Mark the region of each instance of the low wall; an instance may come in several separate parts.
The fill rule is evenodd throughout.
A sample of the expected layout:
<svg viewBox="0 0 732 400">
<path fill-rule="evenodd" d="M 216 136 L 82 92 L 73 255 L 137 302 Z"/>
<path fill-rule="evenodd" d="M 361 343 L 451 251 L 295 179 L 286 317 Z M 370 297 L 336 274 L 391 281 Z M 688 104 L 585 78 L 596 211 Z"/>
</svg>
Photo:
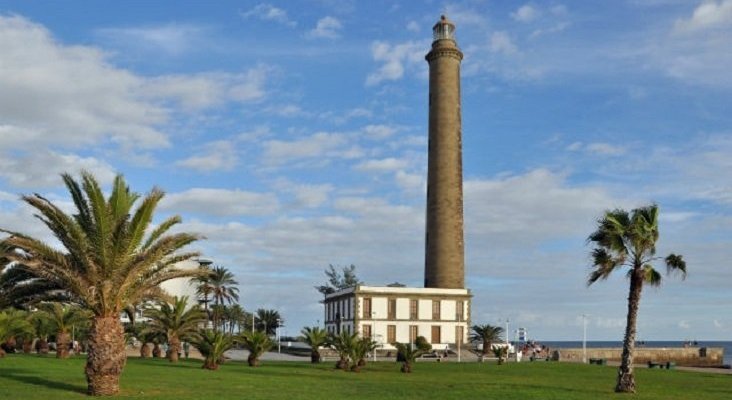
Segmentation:
<svg viewBox="0 0 732 400">
<path fill-rule="evenodd" d="M 646 363 L 650 361 L 657 362 L 674 362 L 678 365 L 683 366 L 698 366 L 703 367 L 722 366 L 724 358 L 724 348 L 700 347 L 656 348 L 636 347 L 634 353 L 634 363 L 639 364 Z M 609 361 L 621 361 L 622 348 L 587 348 L 587 358 L 603 358 Z M 553 358 L 560 361 L 581 362 L 583 358 L 583 349 L 571 348 L 573 349 L 561 349 L 553 351 Z"/>
</svg>

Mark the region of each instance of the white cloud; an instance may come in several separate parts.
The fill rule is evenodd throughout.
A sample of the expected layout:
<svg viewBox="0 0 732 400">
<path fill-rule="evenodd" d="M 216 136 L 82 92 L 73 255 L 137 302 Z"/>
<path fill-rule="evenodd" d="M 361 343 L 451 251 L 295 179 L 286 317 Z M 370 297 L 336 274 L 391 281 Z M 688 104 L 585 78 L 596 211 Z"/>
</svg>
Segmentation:
<svg viewBox="0 0 732 400">
<path fill-rule="evenodd" d="M 199 110 L 222 104 L 231 101 L 246 103 L 262 99 L 266 93 L 264 88 L 270 69 L 261 65 L 239 74 L 225 73 L 205 73 L 193 75 L 168 75 L 149 79 L 144 90 L 149 97 L 173 100 L 177 102 L 186 110 Z"/>
<path fill-rule="evenodd" d="M 275 188 L 282 192 L 292 194 L 295 199 L 294 207 L 317 208 L 327 203 L 331 194 L 335 188 L 332 184 L 311 184 L 295 183 L 285 179 L 279 181 L 275 183 Z"/>
<path fill-rule="evenodd" d="M 0 53 L 4 55 L 0 70 L 0 120 L 4 121 L 4 129 L 32 133 L 14 135 L 12 140 L 15 147 L 33 148 L 41 142 L 44 146 L 55 144 L 80 147 L 103 141 L 136 148 L 152 148 L 168 146 L 168 137 L 158 129 L 168 118 L 168 111 L 144 98 L 145 80 L 127 71 L 108 65 L 105 54 L 93 47 L 69 46 L 58 43 L 44 27 L 17 16 L 0 16 Z"/>
<path fill-rule="evenodd" d="M 566 150 L 575 152 L 580 151 L 595 155 L 606 156 L 619 156 L 624 154 L 628 151 L 625 147 L 602 142 L 594 142 L 585 144 L 581 142 L 574 142 L 566 147 Z"/>
<path fill-rule="evenodd" d="M 238 157 L 235 143 L 226 140 L 222 140 L 205 144 L 199 153 L 183 160 L 176 162 L 176 165 L 192 169 L 203 172 L 222 171 L 230 171 L 238 164 Z"/>
<path fill-rule="evenodd" d="M 366 125 L 363 129 L 365 136 L 371 139 L 378 140 L 387 138 L 391 136 L 398 131 L 397 127 L 386 125 Z"/>
<path fill-rule="evenodd" d="M 417 66 L 425 65 L 424 57 L 430 45 L 425 41 L 410 41 L 393 45 L 386 42 L 377 41 L 372 43 L 371 49 L 373 59 L 378 62 L 382 63 L 378 70 L 368 75 L 366 81 L 366 85 L 370 86 L 378 84 L 384 81 L 393 81 L 401 79 L 404 75 L 406 69 L 415 70 Z M 423 66 L 425 72 L 427 66 Z"/>
<path fill-rule="evenodd" d="M 161 209 L 173 212 L 184 212 L 202 215 L 224 216 L 228 217 L 237 216 L 258 216 L 271 215 L 279 209 L 279 199 L 272 193 L 261 193 L 237 190 L 202 188 L 193 188 L 183 192 L 168 194 L 161 203 Z"/>
<path fill-rule="evenodd" d="M 331 16 L 327 16 L 318 20 L 316 26 L 312 30 L 308 32 L 308 36 L 312 38 L 323 38 L 334 39 L 340 37 L 340 32 L 342 28 L 342 23 L 336 18 Z"/>
<path fill-rule="evenodd" d="M 406 28 L 407 30 L 413 32 L 418 32 L 420 31 L 420 27 L 418 23 L 416 21 L 412 20 L 411 22 L 410 20 L 406 26 Z"/>
<path fill-rule="evenodd" d="M 680 19 L 676 21 L 675 29 L 680 32 L 689 32 L 707 29 L 725 25 L 732 24 L 732 0 L 706 0 L 696 7 L 691 17 L 687 19 Z"/>
<path fill-rule="evenodd" d="M 95 31 L 104 41 L 116 46 L 128 48 L 133 47 L 153 52 L 164 52 L 170 55 L 180 55 L 189 51 L 199 48 L 205 43 L 204 36 L 207 29 L 200 26 L 188 24 L 177 24 L 173 23 L 159 26 L 118 28 L 106 28 Z"/>
<path fill-rule="evenodd" d="M 691 328 L 691 324 L 687 321 L 686 320 L 682 320 L 678 322 L 678 327 L 682 329 L 687 330 Z"/>
<path fill-rule="evenodd" d="M 266 3 L 260 3 L 248 11 L 240 13 L 242 17 L 247 18 L 253 17 L 262 20 L 276 22 L 291 27 L 295 27 L 298 23 L 290 19 L 286 11 Z"/>
<path fill-rule="evenodd" d="M 15 158 L 0 158 L 0 176 L 14 187 L 29 188 L 45 188 L 61 186 L 63 183 L 59 175 L 66 172 L 74 174 L 82 170 L 86 170 L 93 173 L 101 183 L 111 182 L 116 173 L 112 167 L 102 160 L 91 157 L 83 157 L 73 154 L 63 154 L 47 150 L 36 150 Z"/>
<path fill-rule="evenodd" d="M 266 165 L 281 165 L 292 161 L 317 158 L 319 162 L 327 162 L 331 158 L 356 158 L 362 156 L 362 151 L 356 146 L 349 146 L 349 140 L 346 135 L 339 133 L 318 132 L 312 135 L 296 140 L 289 141 L 281 140 L 268 140 L 263 143 L 263 160 Z"/>
<path fill-rule="evenodd" d="M 409 164 L 406 160 L 394 158 L 386 158 L 384 159 L 377 159 L 367 160 L 357 164 L 354 168 L 360 171 L 369 172 L 386 173 L 396 171 L 404 168 Z"/>
<path fill-rule="evenodd" d="M 517 9 L 515 12 L 511 13 L 511 17 L 515 20 L 519 22 L 526 23 L 536 20 L 540 15 L 540 13 L 537 8 L 536 8 L 530 4 L 525 4 Z"/>
<path fill-rule="evenodd" d="M 502 53 L 508 55 L 514 54 L 518 52 L 516 45 L 512 41 L 508 34 L 503 31 L 499 31 L 493 33 L 490 38 L 490 50 L 495 53 Z"/>
<path fill-rule="evenodd" d="M 724 324 L 718 320 L 716 319 L 714 319 L 713 322 L 714 327 L 717 328 L 724 328 Z"/>
</svg>

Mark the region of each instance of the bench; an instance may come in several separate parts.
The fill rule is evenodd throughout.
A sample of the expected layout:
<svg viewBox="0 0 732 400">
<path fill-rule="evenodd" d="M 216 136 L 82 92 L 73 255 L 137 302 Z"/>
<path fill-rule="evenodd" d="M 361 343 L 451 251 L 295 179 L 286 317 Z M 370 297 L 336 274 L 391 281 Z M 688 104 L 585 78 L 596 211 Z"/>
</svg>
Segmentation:
<svg viewBox="0 0 732 400">
<path fill-rule="evenodd" d="M 607 359 L 603 358 L 589 358 L 589 364 L 603 365 L 607 365 Z"/>
<path fill-rule="evenodd" d="M 676 365 L 675 362 L 657 362 L 649 361 L 648 364 L 648 368 L 651 369 L 655 368 L 664 369 L 675 369 Z"/>
</svg>

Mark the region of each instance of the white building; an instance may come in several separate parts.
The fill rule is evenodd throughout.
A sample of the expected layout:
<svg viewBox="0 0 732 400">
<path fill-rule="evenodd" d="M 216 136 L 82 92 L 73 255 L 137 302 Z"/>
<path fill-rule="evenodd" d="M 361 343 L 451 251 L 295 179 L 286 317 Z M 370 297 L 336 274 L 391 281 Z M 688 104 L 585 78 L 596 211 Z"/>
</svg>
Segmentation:
<svg viewBox="0 0 732 400">
<path fill-rule="evenodd" d="M 395 342 L 412 343 L 419 336 L 423 336 L 432 344 L 434 349 L 445 349 L 467 341 L 470 323 L 470 300 L 472 296 L 468 289 L 389 287 L 359 285 L 324 296 L 324 316 L 326 331 L 337 334 L 343 331 L 350 333 L 356 332 L 365 337 L 371 337 L 385 349 L 395 349 L 391 344 Z"/>
</svg>

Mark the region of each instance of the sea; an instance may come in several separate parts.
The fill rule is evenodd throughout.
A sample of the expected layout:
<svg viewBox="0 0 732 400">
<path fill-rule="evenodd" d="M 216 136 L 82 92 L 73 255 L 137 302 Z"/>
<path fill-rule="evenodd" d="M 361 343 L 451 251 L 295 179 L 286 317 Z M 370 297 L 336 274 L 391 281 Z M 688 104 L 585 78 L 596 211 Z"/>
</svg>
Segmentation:
<svg viewBox="0 0 732 400">
<path fill-rule="evenodd" d="M 732 365 L 732 341 L 697 341 L 695 347 L 720 347 L 724 348 L 724 364 Z M 539 343 L 547 346 L 552 349 L 573 348 L 582 348 L 582 341 L 540 341 Z M 685 343 L 681 341 L 645 341 L 643 347 L 682 347 Z M 587 348 L 622 347 L 622 341 L 587 341 Z"/>
</svg>

